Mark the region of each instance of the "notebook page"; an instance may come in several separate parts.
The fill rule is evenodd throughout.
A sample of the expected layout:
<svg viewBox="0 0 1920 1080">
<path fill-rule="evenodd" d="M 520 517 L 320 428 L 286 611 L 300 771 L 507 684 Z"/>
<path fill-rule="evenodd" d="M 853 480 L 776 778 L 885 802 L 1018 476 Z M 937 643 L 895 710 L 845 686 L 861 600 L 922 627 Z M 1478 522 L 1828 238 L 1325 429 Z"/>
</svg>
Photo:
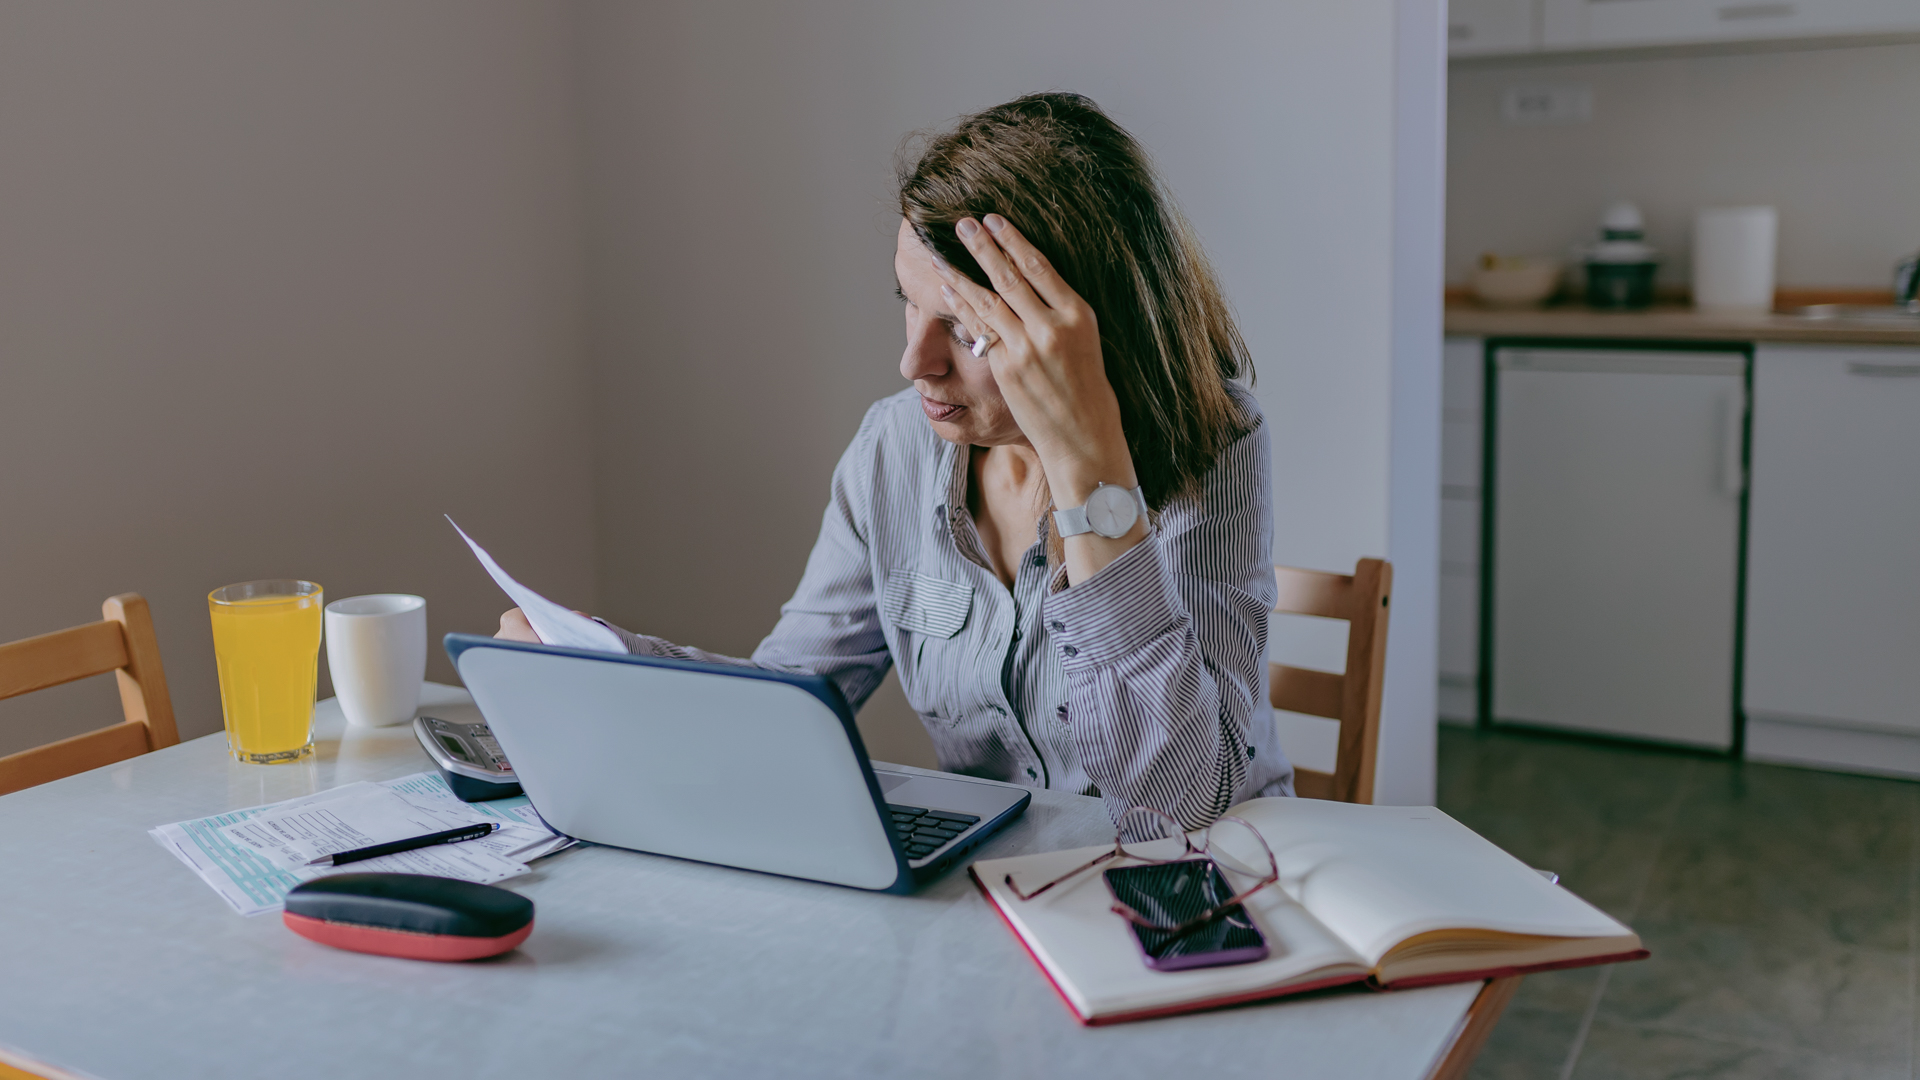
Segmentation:
<svg viewBox="0 0 1920 1080">
<path fill-rule="evenodd" d="M 1631 930 L 1558 885 L 1549 883 L 1530 868 L 1436 808 L 1359 805 L 1308 799 L 1266 798 L 1240 804 L 1229 811 L 1253 823 L 1272 845 L 1282 872 L 1280 886 L 1372 967 L 1394 945 L 1416 934 L 1437 930 L 1473 929 L 1556 937 L 1608 937 L 1632 935 Z"/>
<path fill-rule="evenodd" d="M 1109 849 L 1105 846 L 976 862 L 971 869 L 1079 1015 L 1087 1020 L 1202 1000 L 1229 997 L 1316 980 L 1313 976 L 1356 980 L 1366 972 L 1356 956 L 1290 897 L 1272 888 L 1261 890 L 1245 905 L 1269 942 L 1270 958 L 1255 963 L 1162 973 L 1147 968 L 1125 920 L 1111 911 L 1112 896 L 1100 874 L 1105 864 L 1028 901 L 1020 901 L 1003 884 L 1008 872 L 1028 888 L 1043 883 Z"/>
</svg>

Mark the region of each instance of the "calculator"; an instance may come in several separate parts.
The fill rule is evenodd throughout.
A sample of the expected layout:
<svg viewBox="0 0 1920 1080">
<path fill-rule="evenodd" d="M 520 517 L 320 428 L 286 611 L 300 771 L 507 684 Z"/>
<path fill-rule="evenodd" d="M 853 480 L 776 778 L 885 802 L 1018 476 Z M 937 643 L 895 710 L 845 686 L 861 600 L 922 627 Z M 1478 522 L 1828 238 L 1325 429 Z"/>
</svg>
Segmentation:
<svg viewBox="0 0 1920 1080">
<path fill-rule="evenodd" d="M 485 723 L 457 723 L 423 715 L 414 720 L 415 733 L 422 746 L 435 763 L 452 792 L 462 801 L 476 802 L 522 794 L 522 788 L 504 752 Z"/>
</svg>

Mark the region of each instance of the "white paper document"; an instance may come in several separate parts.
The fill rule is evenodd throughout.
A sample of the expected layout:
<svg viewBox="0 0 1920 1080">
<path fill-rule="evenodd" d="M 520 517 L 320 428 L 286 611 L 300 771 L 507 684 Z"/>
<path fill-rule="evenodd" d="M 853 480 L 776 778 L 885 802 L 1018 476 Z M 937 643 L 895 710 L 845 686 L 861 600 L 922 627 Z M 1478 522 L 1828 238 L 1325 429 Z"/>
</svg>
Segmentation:
<svg viewBox="0 0 1920 1080">
<path fill-rule="evenodd" d="M 528 862 L 574 843 L 547 830 L 524 797 L 472 804 L 460 802 L 436 773 L 423 773 L 379 783 L 361 782 L 292 800 L 154 828 L 150 834 L 197 874 L 240 914 L 252 915 L 281 909 L 287 891 L 304 881 L 339 872 L 401 872 L 453 878 L 487 884 L 529 872 Z M 487 837 L 384 856 L 338 867 L 304 865 L 319 855 L 483 821 L 497 822 L 503 827 Z"/>
<path fill-rule="evenodd" d="M 526 616 L 534 631 L 545 645 L 624 654 L 627 650 L 621 638 L 610 629 L 559 604 L 524 586 L 505 572 L 494 559 L 448 516 L 448 520 L 468 545 L 486 570 Z"/>
<path fill-rule="evenodd" d="M 468 810 L 468 804 L 435 805 L 439 800 L 417 800 L 378 785 L 366 785 L 367 790 L 352 791 L 327 800 L 261 811 L 245 821 L 225 826 L 220 831 L 233 841 L 283 869 L 298 870 L 327 855 L 488 822 L 487 816 Z M 511 863 L 516 852 L 544 842 L 553 836 L 547 830 L 517 823 L 500 823 L 494 834 L 455 845 L 462 854 L 478 850 Z"/>
</svg>

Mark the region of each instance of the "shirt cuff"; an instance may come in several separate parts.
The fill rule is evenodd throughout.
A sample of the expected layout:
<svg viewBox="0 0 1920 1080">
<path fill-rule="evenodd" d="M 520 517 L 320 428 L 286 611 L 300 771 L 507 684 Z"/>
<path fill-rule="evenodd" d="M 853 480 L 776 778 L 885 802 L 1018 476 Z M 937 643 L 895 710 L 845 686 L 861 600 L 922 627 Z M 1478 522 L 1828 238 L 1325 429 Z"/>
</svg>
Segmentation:
<svg viewBox="0 0 1920 1080">
<path fill-rule="evenodd" d="M 1138 651 L 1149 642 L 1174 630 L 1186 617 L 1186 611 L 1154 532 L 1084 582 L 1046 597 L 1042 607 L 1052 644 L 1068 673 L 1107 665 Z"/>
<path fill-rule="evenodd" d="M 647 656 L 664 656 L 660 646 L 664 643 L 660 639 L 634 633 L 598 617 L 593 617 L 593 621 L 611 630 L 621 638 L 629 654 Z"/>
</svg>

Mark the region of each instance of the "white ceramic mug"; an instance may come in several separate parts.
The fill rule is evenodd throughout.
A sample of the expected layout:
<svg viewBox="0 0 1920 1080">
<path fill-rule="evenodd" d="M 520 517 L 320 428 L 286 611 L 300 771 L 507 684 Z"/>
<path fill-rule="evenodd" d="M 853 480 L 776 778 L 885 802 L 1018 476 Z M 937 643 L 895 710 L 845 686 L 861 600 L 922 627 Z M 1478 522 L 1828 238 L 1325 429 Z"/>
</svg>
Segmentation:
<svg viewBox="0 0 1920 1080">
<path fill-rule="evenodd" d="M 420 596 L 407 594 L 371 594 L 334 601 L 325 608 L 325 633 L 330 671 L 335 694 L 349 723 L 364 726 L 390 726 L 409 722 L 416 711 L 425 674 L 427 651 L 426 601 Z"/>
</svg>

